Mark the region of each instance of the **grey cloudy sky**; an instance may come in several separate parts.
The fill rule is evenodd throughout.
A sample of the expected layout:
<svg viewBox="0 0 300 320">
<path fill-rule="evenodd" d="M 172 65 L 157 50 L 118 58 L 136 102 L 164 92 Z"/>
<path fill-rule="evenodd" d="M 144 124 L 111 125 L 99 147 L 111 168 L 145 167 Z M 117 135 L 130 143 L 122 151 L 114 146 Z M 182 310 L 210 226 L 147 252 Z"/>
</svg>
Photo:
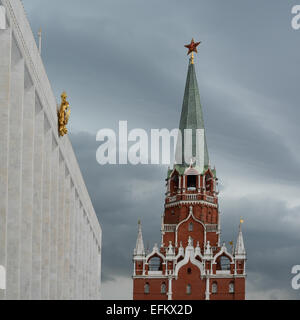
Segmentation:
<svg viewBox="0 0 300 320">
<path fill-rule="evenodd" d="M 300 32 L 291 28 L 291 8 L 300 1 L 247 0 L 156 1 L 126 0 L 55 0 L 49 1 L 23 0 L 33 30 L 43 29 L 43 58 L 50 81 L 57 98 L 63 90 L 67 91 L 72 108 L 70 136 L 96 211 L 103 227 L 103 298 L 131 298 L 132 251 L 136 239 L 137 219 L 142 218 L 145 243 L 151 246 L 160 240 L 160 223 L 163 210 L 164 182 L 167 168 L 163 166 L 99 166 L 96 161 L 96 132 L 103 127 L 116 128 L 119 120 L 128 120 L 129 128 L 178 128 L 188 62 L 184 45 L 194 38 L 202 41 L 196 60 L 196 68 L 205 121 L 211 164 L 216 166 L 222 189 L 220 199 L 223 240 L 235 240 L 240 216 L 245 217 L 244 235 L 248 258 L 247 298 L 252 299 L 299 299 L 300 293 L 291 289 L 291 269 L 294 264 L 300 264 L 300 164 L 299 123 L 300 115 L 299 98 Z"/>
</svg>

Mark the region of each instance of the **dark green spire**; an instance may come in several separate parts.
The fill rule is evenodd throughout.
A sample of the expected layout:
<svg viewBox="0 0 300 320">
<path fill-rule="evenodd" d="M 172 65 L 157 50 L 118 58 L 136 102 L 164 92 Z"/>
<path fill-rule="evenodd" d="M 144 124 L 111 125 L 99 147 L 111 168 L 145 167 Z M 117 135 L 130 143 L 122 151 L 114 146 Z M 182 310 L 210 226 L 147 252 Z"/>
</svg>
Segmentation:
<svg viewBox="0 0 300 320">
<path fill-rule="evenodd" d="M 196 154 L 196 129 L 204 129 L 204 123 L 201 103 L 200 102 L 200 98 L 197 80 L 195 71 L 195 67 L 193 63 L 193 57 L 192 57 L 189 64 L 184 96 L 181 115 L 179 128 L 183 136 L 184 132 L 184 129 L 193 129 L 192 151 L 192 155 L 196 160 L 196 167 L 200 159 L 197 159 Z M 205 133 L 204 134 L 204 150 L 198 153 L 204 157 L 204 168 L 208 167 L 209 163 L 209 159 L 206 140 Z M 183 138 L 182 159 L 182 163 L 184 163 L 184 156 L 183 152 L 184 148 L 184 140 Z M 184 166 L 189 165 L 187 162 Z"/>
</svg>

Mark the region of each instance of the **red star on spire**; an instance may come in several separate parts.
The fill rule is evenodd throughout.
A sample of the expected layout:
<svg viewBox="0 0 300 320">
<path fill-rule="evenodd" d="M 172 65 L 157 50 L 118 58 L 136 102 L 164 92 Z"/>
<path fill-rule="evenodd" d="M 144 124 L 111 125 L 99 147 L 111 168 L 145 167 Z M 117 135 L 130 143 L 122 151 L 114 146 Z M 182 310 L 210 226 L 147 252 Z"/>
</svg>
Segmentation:
<svg viewBox="0 0 300 320">
<path fill-rule="evenodd" d="M 186 54 L 188 55 L 193 52 L 196 52 L 197 54 L 197 46 L 202 42 L 196 42 L 195 44 L 194 39 L 192 39 L 191 43 L 187 45 L 183 46 L 189 49 L 188 53 Z"/>
</svg>

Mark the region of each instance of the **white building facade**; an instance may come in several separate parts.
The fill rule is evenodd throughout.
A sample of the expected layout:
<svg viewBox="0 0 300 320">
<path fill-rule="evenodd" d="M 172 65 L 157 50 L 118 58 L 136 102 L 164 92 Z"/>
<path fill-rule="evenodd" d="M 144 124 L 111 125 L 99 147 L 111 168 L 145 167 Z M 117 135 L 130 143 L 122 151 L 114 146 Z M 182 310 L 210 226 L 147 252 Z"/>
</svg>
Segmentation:
<svg viewBox="0 0 300 320">
<path fill-rule="evenodd" d="M 99 299 L 101 290 L 101 228 L 89 196 L 68 136 L 58 137 L 57 104 L 44 68 L 43 63 L 22 4 L 20 0 L 0 0 L 1 9 L 5 11 L 6 20 L 5 24 L 1 23 L 0 36 L 0 263 L 2 274 L 6 274 L 4 288 L 0 288 L 0 299 Z"/>
</svg>

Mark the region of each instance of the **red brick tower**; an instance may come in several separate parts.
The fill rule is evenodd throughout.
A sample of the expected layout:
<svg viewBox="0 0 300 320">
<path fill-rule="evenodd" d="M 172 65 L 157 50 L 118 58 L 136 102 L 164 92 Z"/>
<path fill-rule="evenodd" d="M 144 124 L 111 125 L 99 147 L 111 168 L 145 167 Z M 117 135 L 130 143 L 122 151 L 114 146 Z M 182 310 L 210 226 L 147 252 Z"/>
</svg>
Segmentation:
<svg viewBox="0 0 300 320">
<path fill-rule="evenodd" d="M 133 258 L 134 265 L 133 280 L 133 299 L 149 300 L 147 299 L 162 300 L 240 300 L 245 299 L 245 265 L 246 257 L 241 226 L 243 221 L 241 219 L 237 242 L 230 251 L 220 241 L 220 225 L 218 195 L 218 180 L 216 176 L 216 170 L 210 167 L 203 120 L 202 110 L 195 71 L 193 53 L 196 49 L 195 42 L 189 65 L 180 123 L 181 132 L 187 129 L 191 129 L 193 138 L 191 143 L 187 143 L 184 139 L 183 148 L 177 147 L 176 156 L 177 163 L 167 172 L 165 206 L 161 227 L 162 239 L 160 248 L 156 243 L 151 253 L 145 253 L 142 235 L 141 223 L 139 222 L 137 242 Z M 191 156 L 187 165 L 186 154 Z M 198 134 L 200 139 L 194 139 Z M 188 47 L 193 46 L 193 42 Z"/>
</svg>

